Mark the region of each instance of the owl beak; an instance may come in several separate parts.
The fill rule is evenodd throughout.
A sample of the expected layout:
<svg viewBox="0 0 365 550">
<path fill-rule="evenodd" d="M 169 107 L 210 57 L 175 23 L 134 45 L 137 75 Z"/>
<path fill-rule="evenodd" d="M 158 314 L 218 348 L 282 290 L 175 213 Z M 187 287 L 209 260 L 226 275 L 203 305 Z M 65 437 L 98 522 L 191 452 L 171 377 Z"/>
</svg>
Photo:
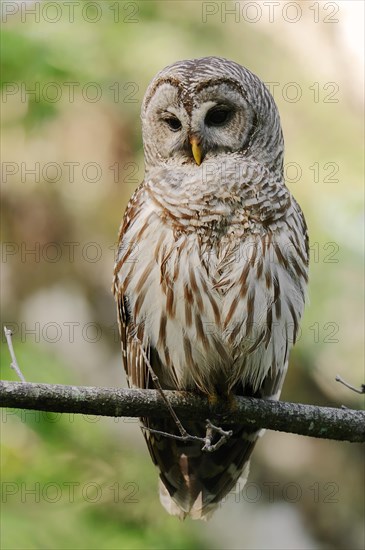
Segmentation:
<svg viewBox="0 0 365 550">
<path fill-rule="evenodd" d="M 198 166 L 201 164 L 202 158 L 202 149 L 200 144 L 200 140 L 196 136 L 192 136 L 191 138 L 190 136 L 190 142 L 193 156 L 195 161 Z"/>
</svg>

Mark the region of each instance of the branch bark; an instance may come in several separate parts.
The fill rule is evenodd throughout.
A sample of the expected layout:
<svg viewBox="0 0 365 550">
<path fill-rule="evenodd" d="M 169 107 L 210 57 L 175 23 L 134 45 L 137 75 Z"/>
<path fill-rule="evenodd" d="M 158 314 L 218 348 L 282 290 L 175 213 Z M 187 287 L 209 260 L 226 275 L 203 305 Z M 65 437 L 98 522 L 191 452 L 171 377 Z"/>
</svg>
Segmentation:
<svg viewBox="0 0 365 550">
<path fill-rule="evenodd" d="M 221 401 L 212 406 L 205 397 L 186 392 L 166 391 L 165 395 L 179 417 L 186 421 L 199 419 L 203 421 L 208 418 L 220 424 L 238 424 L 245 425 L 249 431 L 264 428 L 314 437 L 355 442 L 365 442 L 365 412 L 350 409 L 334 408 L 251 398 L 235 397 L 235 406 Z M 87 414 L 116 417 L 138 417 L 142 416 L 158 418 L 169 417 L 170 413 L 157 390 L 147 390 L 72 386 L 0 381 L 0 406 L 52 412 Z"/>
</svg>

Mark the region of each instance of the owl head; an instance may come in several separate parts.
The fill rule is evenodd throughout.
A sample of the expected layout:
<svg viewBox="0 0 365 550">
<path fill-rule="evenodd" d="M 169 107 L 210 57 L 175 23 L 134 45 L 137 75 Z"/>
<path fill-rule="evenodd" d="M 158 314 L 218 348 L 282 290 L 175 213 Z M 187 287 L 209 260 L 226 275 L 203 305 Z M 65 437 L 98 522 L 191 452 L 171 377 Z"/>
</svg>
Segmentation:
<svg viewBox="0 0 365 550">
<path fill-rule="evenodd" d="M 179 166 L 189 164 L 199 167 L 203 163 L 210 160 L 221 161 L 228 155 L 232 155 L 241 162 L 253 161 L 262 165 L 272 172 L 282 172 L 284 143 L 278 110 L 272 96 L 261 80 L 247 69 L 234 62 L 218 57 L 207 57 L 198 59 L 179 61 L 167 67 L 157 74 L 148 87 L 143 101 L 141 117 L 142 121 L 146 168 L 170 165 Z"/>
</svg>

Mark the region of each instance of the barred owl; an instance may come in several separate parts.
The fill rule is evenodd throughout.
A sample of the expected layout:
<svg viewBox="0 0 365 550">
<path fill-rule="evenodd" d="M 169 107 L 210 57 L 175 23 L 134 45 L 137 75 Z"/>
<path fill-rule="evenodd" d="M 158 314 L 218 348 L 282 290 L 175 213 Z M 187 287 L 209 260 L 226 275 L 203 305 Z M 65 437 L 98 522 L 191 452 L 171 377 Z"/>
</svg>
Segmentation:
<svg viewBox="0 0 365 550">
<path fill-rule="evenodd" d="M 300 208 L 285 185 L 283 174 L 284 143 L 278 111 L 273 98 L 259 78 L 240 65 L 222 58 L 210 57 L 176 62 L 161 71 L 151 82 L 144 97 L 141 115 L 145 158 L 145 177 L 128 204 L 120 229 L 113 287 L 117 303 L 124 365 L 130 387 L 155 388 L 146 364 L 147 357 L 163 389 L 195 391 L 212 399 L 218 396 L 228 401 L 232 394 L 278 400 L 287 368 L 290 349 L 295 342 L 304 305 L 308 265 L 308 243 L 306 225 Z M 203 451 L 199 442 L 182 442 L 148 430 L 178 433 L 174 421 L 143 418 L 144 432 L 150 454 L 159 471 L 160 500 L 168 512 L 181 518 L 207 519 L 231 490 L 247 476 L 250 456 L 259 435 L 238 424 L 233 426 L 233 436 L 212 454 Z M 205 423 L 198 421 L 184 423 L 190 435 L 205 435 Z"/>
</svg>

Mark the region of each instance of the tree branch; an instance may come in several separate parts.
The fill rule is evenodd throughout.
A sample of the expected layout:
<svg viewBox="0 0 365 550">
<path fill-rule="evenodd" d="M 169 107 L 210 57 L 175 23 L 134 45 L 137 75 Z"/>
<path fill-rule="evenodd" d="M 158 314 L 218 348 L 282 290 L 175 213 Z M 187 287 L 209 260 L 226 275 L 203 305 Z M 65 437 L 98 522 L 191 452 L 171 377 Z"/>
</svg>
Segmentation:
<svg viewBox="0 0 365 550">
<path fill-rule="evenodd" d="M 185 421 L 210 418 L 220 424 L 240 424 L 246 426 L 250 432 L 262 428 L 322 438 L 355 442 L 365 442 L 365 412 L 347 409 L 333 408 L 251 398 L 235 397 L 233 405 L 222 402 L 212 405 L 202 396 L 187 392 L 165 391 L 166 397 L 178 415 Z M 170 413 L 158 391 L 151 390 L 87 387 L 0 381 L 0 399 L 1 407 L 7 407 L 66 413 L 87 414 L 116 417 L 138 417 L 142 416 L 158 418 L 169 417 Z"/>
</svg>

